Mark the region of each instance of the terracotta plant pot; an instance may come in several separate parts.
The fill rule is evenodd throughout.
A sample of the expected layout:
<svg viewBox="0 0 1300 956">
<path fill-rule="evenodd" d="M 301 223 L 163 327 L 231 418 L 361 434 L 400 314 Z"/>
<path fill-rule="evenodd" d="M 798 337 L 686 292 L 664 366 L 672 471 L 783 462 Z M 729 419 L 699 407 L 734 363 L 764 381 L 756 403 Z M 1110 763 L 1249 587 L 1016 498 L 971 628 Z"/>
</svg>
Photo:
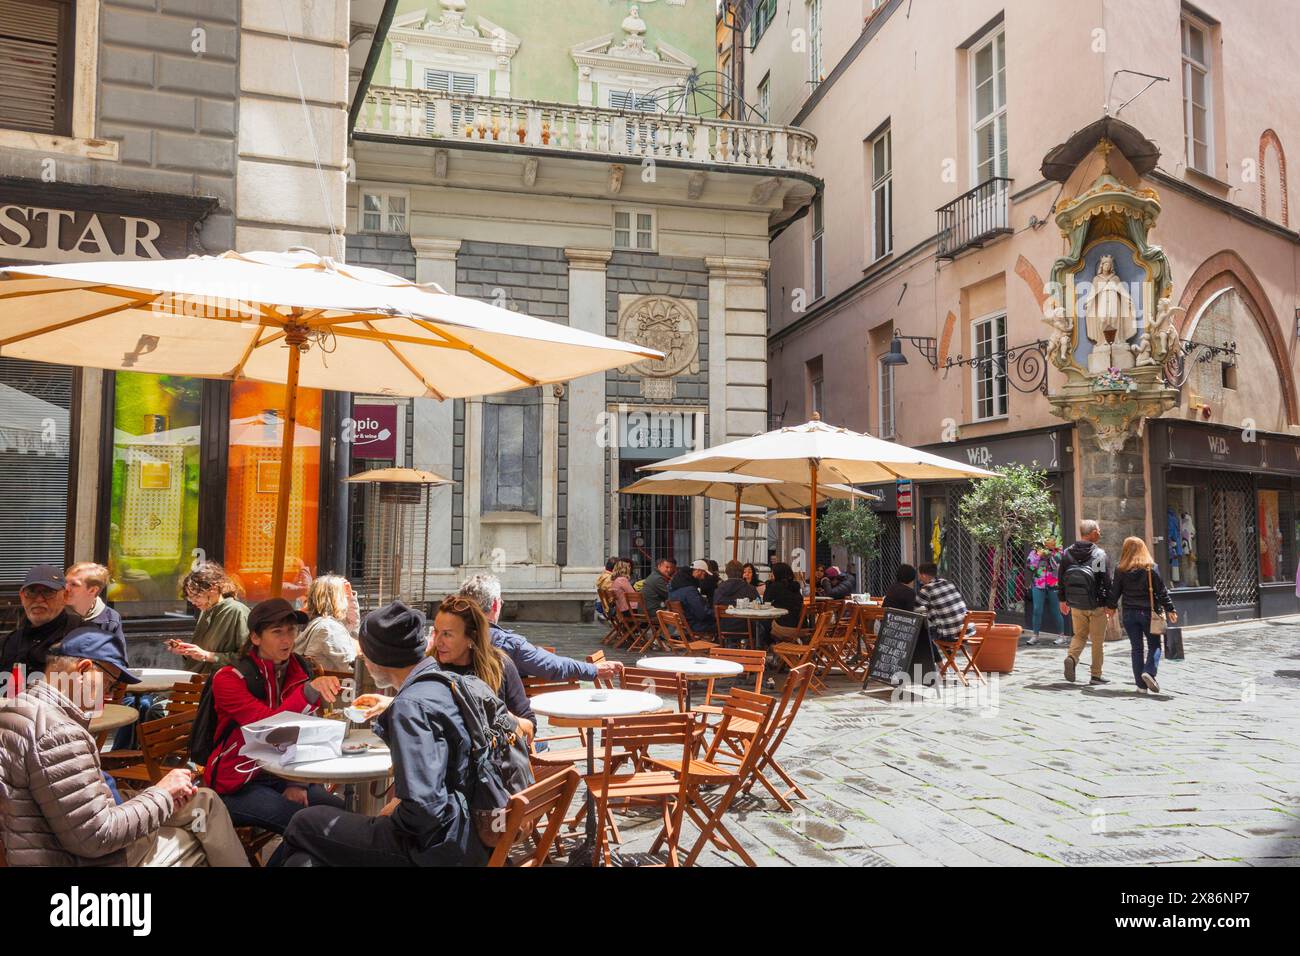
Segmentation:
<svg viewBox="0 0 1300 956">
<path fill-rule="evenodd" d="M 1013 669 L 1018 643 L 1023 630 L 1022 626 L 1007 624 L 995 624 L 989 630 L 979 648 L 974 655 L 975 666 L 983 673 L 1010 673 Z"/>
</svg>

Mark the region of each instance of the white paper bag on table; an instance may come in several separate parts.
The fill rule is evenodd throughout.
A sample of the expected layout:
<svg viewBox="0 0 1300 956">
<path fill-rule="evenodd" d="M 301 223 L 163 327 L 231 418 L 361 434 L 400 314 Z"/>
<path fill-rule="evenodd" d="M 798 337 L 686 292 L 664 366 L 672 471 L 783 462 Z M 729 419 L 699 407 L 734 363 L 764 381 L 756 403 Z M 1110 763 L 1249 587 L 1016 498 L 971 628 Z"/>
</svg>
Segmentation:
<svg viewBox="0 0 1300 956">
<path fill-rule="evenodd" d="M 242 728 L 245 741 L 239 755 L 259 760 L 264 760 L 281 767 L 303 762 L 342 756 L 342 743 L 348 726 L 345 722 L 308 715 L 285 712 L 257 721 Z"/>
</svg>

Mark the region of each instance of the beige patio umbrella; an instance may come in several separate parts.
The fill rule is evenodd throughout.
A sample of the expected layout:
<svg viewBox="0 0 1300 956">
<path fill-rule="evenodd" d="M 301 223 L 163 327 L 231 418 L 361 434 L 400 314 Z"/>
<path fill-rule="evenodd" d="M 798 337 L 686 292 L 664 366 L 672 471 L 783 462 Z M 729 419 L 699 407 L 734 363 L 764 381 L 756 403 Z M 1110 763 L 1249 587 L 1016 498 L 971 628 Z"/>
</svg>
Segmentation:
<svg viewBox="0 0 1300 956">
<path fill-rule="evenodd" d="M 0 356 L 83 366 L 231 380 L 249 379 L 287 386 L 281 462 L 291 462 L 299 386 L 380 394 L 443 399 L 491 394 L 567 380 L 648 358 L 660 358 L 662 353 L 450 294 L 433 284 L 421 285 L 383 271 L 339 263 L 302 248 L 283 253 L 247 252 L 173 260 L 119 261 L 12 267 L 0 270 Z M 281 591 L 292 468 L 280 468 L 273 566 L 273 594 Z"/>
<path fill-rule="evenodd" d="M 750 476 L 699 471 L 669 471 L 646 476 L 619 490 L 623 494 L 651 494 L 709 498 L 734 502 L 735 509 L 733 539 L 733 561 L 738 558 L 740 507 L 742 503 L 780 510 L 807 506 L 812 490 L 807 482 L 791 482 Z M 817 492 L 817 502 L 833 499 L 850 499 L 879 500 L 878 496 L 840 484 L 825 484 Z"/>
<path fill-rule="evenodd" d="M 644 471 L 704 471 L 766 478 L 795 483 L 805 482 L 810 489 L 810 543 L 816 551 L 816 506 L 819 486 L 829 483 L 867 484 L 904 480 L 945 480 L 992 476 L 989 471 L 823 422 L 815 415 L 814 420 L 697 451 L 642 467 Z M 810 587 L 815 597 L 815 573 Z"/>
</svg>

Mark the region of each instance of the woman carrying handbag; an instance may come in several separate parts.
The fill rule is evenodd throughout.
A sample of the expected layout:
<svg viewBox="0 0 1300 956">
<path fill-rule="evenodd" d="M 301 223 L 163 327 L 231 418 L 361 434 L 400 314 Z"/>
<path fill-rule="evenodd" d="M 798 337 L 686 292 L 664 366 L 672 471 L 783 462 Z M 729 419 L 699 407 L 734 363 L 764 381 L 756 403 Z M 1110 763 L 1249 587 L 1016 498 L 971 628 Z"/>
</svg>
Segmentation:
<svg viewBox="0 0 1300 956">
<path fill-rule="evenodd" d="M 1159 693 L 1160 688 L 1156 678 L 1166 621 L 1177 624 L 1177 612 L 1145 543 L 1139 537 L 1127 537 L 1124 542 L 1113 586 L 1107 602 L 1109 615 L 1113 617 L 1119 598 L 1123 597 L 1122 623 L 1131 643 L 1134 678 L 1139 691 L 1148 690 Z"/>
</svg>

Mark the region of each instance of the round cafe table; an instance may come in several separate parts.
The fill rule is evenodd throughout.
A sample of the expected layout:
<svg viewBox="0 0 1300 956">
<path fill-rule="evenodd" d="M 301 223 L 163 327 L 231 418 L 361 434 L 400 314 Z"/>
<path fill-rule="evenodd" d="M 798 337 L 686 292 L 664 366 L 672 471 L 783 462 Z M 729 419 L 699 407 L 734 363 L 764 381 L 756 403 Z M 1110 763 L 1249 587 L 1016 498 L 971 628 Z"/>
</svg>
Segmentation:
<svg viewBox="0 0 1300 956">
<path fill-rule="evenodd" d="M 198 676 L 193 672 L 181 669 L 153 668 L 143 668 L 134 671 L 141 679 L 140 683 L 128 685 L 128 692 L 136 694 L 166 692 L 178 683 L 186 683 L 193 677 Z"/>
<path fill-rule="evenodd" d="M 691 695 L 691 681 L 737 676 L 745 670 L 740 663 L 726 660 L 702 657 L 657 656 L 641 658 L 637 663 L 638 667 L 670 673 L 682 674 L 686 679 L 686 708 L 689 712 L 692 706 Z"/>
<path fill-rule="evenodd" d="M 356 784 L 387 780 L 393 770 L 390 748 L 369 729 L 353 729 L 346 734 L 344 743 L 365 742 L 371 746 L 365 753 L 305 761 L 282 766 L 260 757 L 257 764 L 265 771 L 283 779 L 299 783 L 335 783 L 344 785 L 344 798 L 347 810 L 357 810 Z"/>
<path fill-rule="evenodd" d="M 107 703 L 104 707 L 103 713 L 90 719 L 88 730 L 91 734 L 97 736 L 102 733 L 113 731 L 137 722 L 139 718 L 139 712 L 133 707 L 121 704 Z"/>
<path fill-rule="evenodd" d="M 601 727 L 606 718 L 654 713 L 663 708 L 663 700 L 654 694 L 628 690 L 592 688 L 548 693 L 531 698 L 530 703 L 535 714 L 546 716 L 553 727 L 587 728 L 587 775 L 595 775 L 595 729 Z M 586 842 L 570 854 L 570 865 L 599 865 L 598 855 L 594 853 L 596 820 L 594 802 L 589 787 L 586 796 Z"/>
</svg>

